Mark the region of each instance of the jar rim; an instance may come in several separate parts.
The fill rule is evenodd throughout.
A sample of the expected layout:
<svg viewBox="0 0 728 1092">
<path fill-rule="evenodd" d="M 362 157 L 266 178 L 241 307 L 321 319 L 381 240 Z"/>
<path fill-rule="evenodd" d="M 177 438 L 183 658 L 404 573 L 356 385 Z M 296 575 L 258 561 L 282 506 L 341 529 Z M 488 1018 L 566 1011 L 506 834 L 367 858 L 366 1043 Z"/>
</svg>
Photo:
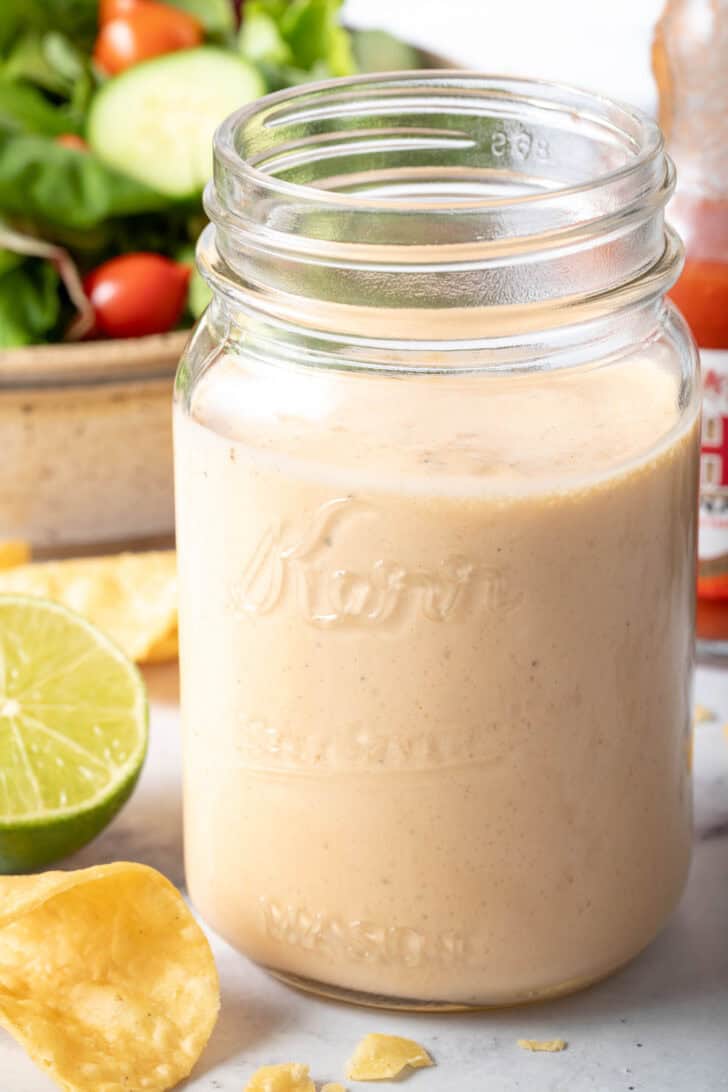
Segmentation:
<svg viewBox="0 0 728 1092">
<path fill-rule="evenodd" d="M 488 209 L 528 205 L 558 197 L 571 197 L 597 187 L 606 187 L 638 174 L 651 163 L 664 156 L 664 138 L 658 122 L 641 109 L 621 100 L 568 83 L 537 78 L 482 74 L 472 70 L 448 69 L 421 69 L 414 71 L 365 74 L 308 83 L 269 94 L 229 115 L 217 128 L 214 138 L 214 155 L 219 164 L 236 171 L 267 191 L 301 200 L 323 201 L 350 211 L 360 208 L 406 212 L 412 207 L 412 198 L 341 192 L 282 179 L 260 168 L 240 153 L 236 139 L 246 125 L 257 119 L 267 119 L 279 109 L 327 96 L 330 106 L 347 94 L 360 95 L 362 89 L 385 91 L 407 88 L 473 90 L 482 95 L 489 94 L 558 109 L 601 108 L 605 121 L 610 110 L 618 111 L 626 126 L 622 130 L 638 147 L 637 153 L 625 163 L 583 181 L 555 187 L 547 192 L 514 194 L 503 197 L 454 198 L 451 203 L 442 198 L 420 199 L 423 207 L 436 211 L 467 209 Z M 308 120 L 299 113 L 294 120 Z M 284 114 L 273 123 L 280 124 Z"/>
<path fill-rule="evenodd" d="M 674 187 L 674 173 L 658 124 L 641 111 L 598 94 L 547 81 L 457 71 L 424 71 L 367 75 L 308 84 L 267 96 L 231 115 L 215 132 L 214 175 L 205 192 L 205 207 L 214 226 L 197 249 L 202 274 L 224 294 L 234 293 L 263 314 L 349 337 L 360 335 L 405 341 L 420 320 L 437 342 L 447 338 L 453 320 L 467 339 L 580 323 L 586 314 L 622 306 L 627 294 L 630 303 L 662 294 L 678 275 L 681 254 L 664 230 L 664 207 Z"/>
</svg>

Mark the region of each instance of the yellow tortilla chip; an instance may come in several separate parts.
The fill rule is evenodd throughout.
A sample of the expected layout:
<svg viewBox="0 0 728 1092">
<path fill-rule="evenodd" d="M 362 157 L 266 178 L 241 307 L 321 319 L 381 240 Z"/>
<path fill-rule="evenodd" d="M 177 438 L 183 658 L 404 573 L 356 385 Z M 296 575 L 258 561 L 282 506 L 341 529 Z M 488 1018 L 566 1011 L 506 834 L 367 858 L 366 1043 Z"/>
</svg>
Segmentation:
<svg viewBox="0 0 728 1092">
<path fill-rule="evenodd" d="M 30 559 L 30 551 L 27 543 L 19 541 L 0 541 L 0 569 L 10 568 L 24 564 Z"/>
<path fill-rule="evenodd" d="M 543 1040 L 519 1039 L 518 1046 L 526 1050 L 533 1052 L 547 1052 L 551 1053 L 564 1051 L 568 1046 L 567 1042 L 562 1039 Z"/>
<path fill-rule="evenodd" d="M 400 1037 L 373 1033 L 364 1037 L 357 1046 L 347 1065 L 346 1075 L 348 1079 L 358 1081 L 385 1080 L 395 1078 L 407 1067 L 415 1069 L 434 1065 L 433 1061 L 425 1049 L 415 1041 Z"/>
<path fill-rule="evenodd" d="M 175 887 L 154 869 L 134 863 L 117 863 L 71 872 L 50 872 L 34 876 L 0 877 L 0 1025 L 13 1035 L 36 1063 L 66 1092 L 161 1092 L 176 1085 L 191 1071 L 212 1032 L 219 1008 L 218 978 L 209 944 Z"/>
<path fill-rule="evenodd" d="M 255 1073 L 246 1087 L 245 1092 L 316 1092 L 314 1083 L 309 1074 L 309 1067 L 298 1063 L 284 1063 L 261 1067 Z"/>
<path fill-rule="evenodd" d="M 0 572 L 0 592 L 36 596 L 59 602 L 83 615 L 109 635 L 131 659 L 145 663 L 174 659 L 177 655 L 177 607 L 176 556 L 174 551 L 142 552 L 23 565 Z"/>
</svg>

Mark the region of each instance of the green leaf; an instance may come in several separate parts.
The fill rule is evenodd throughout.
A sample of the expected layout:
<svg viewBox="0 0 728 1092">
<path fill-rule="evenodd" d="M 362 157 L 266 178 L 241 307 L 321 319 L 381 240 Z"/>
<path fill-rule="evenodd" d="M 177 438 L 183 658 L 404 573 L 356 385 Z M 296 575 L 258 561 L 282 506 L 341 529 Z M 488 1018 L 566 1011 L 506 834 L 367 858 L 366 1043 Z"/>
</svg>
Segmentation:
<svg viewBox="0 0 728 1092">
<path fill-rule="evenodd" d="M 0 248 L 0 276 L 17 267 L 22 264 L 24 260 L 23 256 L 4 248 Z"/>
<path fill-rule="evenodd" d="M 2 72 L 5 79 L 11 81 L 25 81 L 53 94 L 68 98 L 71 88 L 68 78 L 56 71 L 45 54 L 43 42 L 45 36 L 35 31 L 30 31 L 17 38 L 12 47 L 3 66 Z"/>
<path fill-rule="evenodd" d="M 364 29 L 352 31 L 352 41 L 353 51 L 359 70 L 363 72 L 388 72 L 415 69 L 421 66 L 420 52 L 414 47 L 404 42 L 385 31 L 374 29 Z"/>
<path fill-rule="evenodd" d="M 43 36 L 43 49 L 48 62 L 57 74 L 72 84 L 84 75 L 86 68 L 85 56 L 76 48 L 67 36 L 56 31 L 52 31 Z"/>
<path fill-rule="evenodd" d="M 209 304 L 212 298 L 212 292 L 209 286 L 195 265 L 193 269 L 189 284 L 188 293 L 188 308 L 194 319 L 197 320 L 205 310 Z"/>
<path fill-rule="evenodd" d="M 342 0 L 292 0 L 281 18 L 281 31 L 293 54 L 295 66 L 308 69 L 318 62 L 323 61 L 333 76 L 352 74 L 356 68 L 351 49 L 349 33 L 337 22 Z"/>
<path fill-rule="evenodd" d="M 65 129 L 77 128 L 88 105 L 95 83 L 90 58 L 87 54 L 81 52 L 67 36 L 57 31 L 43 33 L 32 31 L 26 33 L 15 42 L 4 64 L 0 68 L 0 74 L 7 81 L 23 81 L 53 95 L 70 101 L 69 121 Z"/>
<path fill-rule="evenodd" d="M 0 0 L 0 53 L 6 53 L 23 34 L 33 30 L 43 35 L 50 31 L 57 31 L 70 37 L 77 47 L 85 52 L 90 52 L 98 27 L 98 0 Z"/>
<path fill-rule="evenodd" d="M 174 256 L 177 261 L 191 265 L 192 269 L 188 290 L 187 303 L 187 310 L 195 320 L 199 318 L 210 303 L 212 296 L 211 290 L 199 271 L 195 263 L 195 248 L 192 244 L 188 243 L 176 249 Z"/>
<path fill-rule="evenodd" d="M 74 129 L 75 125 L 66 110 L 51 105 L 44 95 L 31 86 L 11 81 L 0 75 L 0 129 L 37 134 L 51 137 Z"/>
<path fill-rule="evenodd" d="M 170 207 L 171 201 L 145 185 L 107 167 L 90 152 L 81 152 L 61 146 L 43 137 L 0 132 L 0 214 L 10 217 L 23 217 L 74 229 L 93 228 L 107 218 L 154 211 Z"/>
<path fill-rule="evenodd" d="M 60 314 L 59 276 L 50 262 L 31 259 L 0 275 L 0 347 L 7 348 L 37 343 L 44 340 L 57 325 Z"/>
<path fill-rule="evenodd" d="M 244 58 L 255 64 L 274 66 L 287 66 L 293 64 L 293 54 L 282 35 L 275 19 L 267 11 L 259 10 L 259 5 L 251 4 L 251 10 L 246 13 L 239 35 L 239 48 Z"/>
<path fill-rule="evenodd" d="M 338 23 L 342 0 L 250 0 L 244 7 L 243 20 L 239 37 L 239 47 L 245 56 L 264 67 L 270 83 L 280 81 L 297 82 L 296 73 L 304 72 L 322 77 L 348 75 L 357 70 L 352 50 L 350 33 Z"/>
<path fill-rule="evenodd" d="M 163 0 L 167 3 L 196 17 L 203 26 L 207 34 L 213 36 L 223 36 L 232 32 L 235 26 L 234 8 L 231 0 Z"/>
</svg>

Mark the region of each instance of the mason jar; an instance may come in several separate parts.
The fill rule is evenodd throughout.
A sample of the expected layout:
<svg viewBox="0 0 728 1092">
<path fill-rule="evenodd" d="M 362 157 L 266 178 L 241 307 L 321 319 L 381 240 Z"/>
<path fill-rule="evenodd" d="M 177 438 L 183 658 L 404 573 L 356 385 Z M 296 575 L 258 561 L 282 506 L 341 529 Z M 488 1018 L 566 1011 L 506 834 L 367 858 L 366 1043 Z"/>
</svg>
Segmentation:
<svg viewBox="0 0 728 1092">
<path fill-rule="evenodd" d="M 197 256 L 214 298 L 179 367 L 175 424 L 187 874 L 192 900 L 213 928 L 254 961 L 295 985 L 337 997 L 390 1006 L 448 1008 L 509 1004 L 568 992 L 606 975 L 639 952 L 665 923 L 685 883 L 691 840 L 690 743 L 700 393 L 695 350 L 681 318 L 663 297 L 682 263 L 680 245 L 662 218 L 674 177 L 656 124 L 631 108 L 558 85 L 458 73 L 424 72 L 333 81 L 272 95 L 233 115 L 216 133 L 214 179 L 205 197 L 210 220 Z"/>
</svg>

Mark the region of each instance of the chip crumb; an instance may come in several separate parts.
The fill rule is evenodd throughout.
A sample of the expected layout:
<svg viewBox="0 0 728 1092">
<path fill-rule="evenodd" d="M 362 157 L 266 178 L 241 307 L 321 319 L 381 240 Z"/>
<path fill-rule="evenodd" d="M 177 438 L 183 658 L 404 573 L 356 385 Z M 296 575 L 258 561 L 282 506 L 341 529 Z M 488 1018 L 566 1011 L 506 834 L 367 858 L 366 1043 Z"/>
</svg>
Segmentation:
<svg viewBox="0 0 728 1092">
<path fill-rule="evenodd" d="M 725 725 L 724 723 L 722 730 L 725 737 L 728 741 L 728 723 L 726 723 Z"/>
<path fill-rule="evenodd" d="M 694 720 L 696 724 L 706 723 L 711 722 L 716 720 L 716 714 L 710 709 L 700 704 L 696 704 L 694 711 Z"/>
<path fill-rule="evenodd" d="M 246 1087 L 245 1092 L 315 1092 L 315 1085 L 309 1074 L 309 1066 L 298 1063 L 282 1063 L 260 1067 L 253 1075 Z"/>
<path fill-rule="evenodd" d="M 541 1052 L 554 1053 L 566 1050 L 568 1045 L 566 1041 L 562 1039 L 541 1040 L 525 1039 L 518 1039 L 518 1046 L 523 1049 L 533 1052 Z"/>
<path fill-rule="evenodd" d="M 435 1064 L 426 1050 L 415 1041 L 401 1037 L 374 1033 L 370 1033 L 360 1041 L 347 1065 L 346 1075 L 348 1079 L 356 1081 L 370 1081 L 391 1079 L 396 1077 L 408 1067 L 414 1069 L 433 1066 Z"/>
<path fill-rule="evenodd" d="M 337 1082 L 327 1083 L 321 1087 L 321 1092 L 347 1092 L 343 1085 Z"/>
</svg>

